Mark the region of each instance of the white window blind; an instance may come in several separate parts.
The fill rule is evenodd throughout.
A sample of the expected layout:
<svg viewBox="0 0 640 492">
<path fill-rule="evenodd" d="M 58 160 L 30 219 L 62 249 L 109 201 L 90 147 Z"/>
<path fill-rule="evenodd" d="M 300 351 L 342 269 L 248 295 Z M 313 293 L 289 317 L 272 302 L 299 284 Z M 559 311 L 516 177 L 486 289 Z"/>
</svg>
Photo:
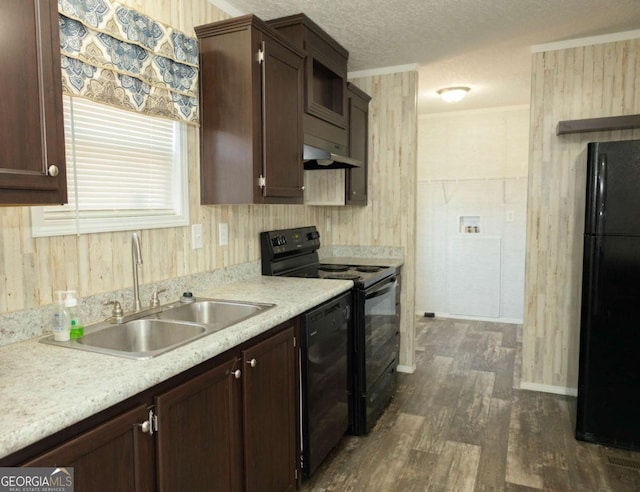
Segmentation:
<svg viewBox="0 0 640 492">
<path fill-rule="evenodd" d="M 32 212 L 32 232 L 35 237 L 44 236 L 179 226 L 188 225 L 188 198 L 185 124 L 126 111 L 98 104 L 86 99 L 64 96 L 64 112 L 68 191 L 68 204 L 61 206 L 33 207 Z"/>
</svg>

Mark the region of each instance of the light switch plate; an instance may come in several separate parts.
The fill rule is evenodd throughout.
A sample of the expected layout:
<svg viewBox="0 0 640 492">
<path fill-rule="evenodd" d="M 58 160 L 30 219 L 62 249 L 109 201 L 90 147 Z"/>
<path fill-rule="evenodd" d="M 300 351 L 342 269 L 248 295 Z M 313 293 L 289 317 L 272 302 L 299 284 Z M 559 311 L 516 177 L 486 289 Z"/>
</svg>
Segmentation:
<svg viewBox="0 0 640 492">
<path fill-rule="evenodd" d="M 224 246 L 228 245 L 228 224 L 226 223 L 219 223 L 219 246 Z"/>
<path fill-rule="evenodd" d="M 198 249 L 203 248 L 203 233 L 202 224 L 192 224 L 192 249 Z"/>
</svg>

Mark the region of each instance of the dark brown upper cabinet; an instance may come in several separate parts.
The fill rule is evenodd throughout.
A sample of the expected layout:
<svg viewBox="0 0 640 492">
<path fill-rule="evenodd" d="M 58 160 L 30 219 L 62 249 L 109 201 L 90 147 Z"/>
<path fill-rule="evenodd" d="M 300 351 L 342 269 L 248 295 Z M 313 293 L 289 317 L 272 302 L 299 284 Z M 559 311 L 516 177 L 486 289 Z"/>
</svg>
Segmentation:
<svg viewBox="0 0 640 492">
<path fill-rule="evenodd" d="M 346 169 L 346 189 L 345 204 L 350 205 L 367 205 L 368 155 L 368 107 L 371 97 L 353 84 L 347 82 L 349 137 L 349 156 L 362 161 L 362 167 Z"/>
<path fill-rule="evenodd" d="M 348 146 L 347 125 L 347 92 L 346 88 L 348 51 L 303 13 L 267 21 L 271 26 L 306 53 L 304 94 L 305 110 L 303 121 L 305 144 L 326 148 L 328 142 L 337 152 L 344 152 Z"/>
<path fill-rule="evenodd" d="M 59 204 L 67 202 L 67 196 L 59 36 L 57 2 L 50 0 L 9 0 L 3 2 L 0 18 L 0 30 L 3 34 L 3 67 L 0 71 L 0 89 L 2 93 L 0 125 L 0 203 L 21 205 L 30 204 Z"/>
<path fill-rule="evenodd" d="M 201 204 L 276 203 L 292 204 L 303 203 L 302 123 L 303 103 L 303 71 L 304 55 L 260 19 L 251 14 L 194 28 L 200 42 L 200 103 L 201 117 L 200 138 Z"/>
</svg>

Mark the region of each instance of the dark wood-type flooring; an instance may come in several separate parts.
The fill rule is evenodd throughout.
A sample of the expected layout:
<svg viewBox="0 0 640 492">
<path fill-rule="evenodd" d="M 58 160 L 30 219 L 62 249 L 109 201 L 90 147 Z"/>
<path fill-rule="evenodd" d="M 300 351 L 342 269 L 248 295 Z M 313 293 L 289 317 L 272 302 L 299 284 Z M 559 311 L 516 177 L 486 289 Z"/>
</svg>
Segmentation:
<svg viewBox="0 0 640 492">
<path fill-rule="evenodd" d="M 571 491 L 640 491 L 640 454 L 576 441 L 574 435 L 575 398 L 520 390 L 521 325 L 473 321 L 420 318 L 416 328 L 417 368 L 414 374 L 400 374 L 396 397 L 367 437 L 346 436 L 312 478 L 302 484 L 303 491 Z"/>
</svg>

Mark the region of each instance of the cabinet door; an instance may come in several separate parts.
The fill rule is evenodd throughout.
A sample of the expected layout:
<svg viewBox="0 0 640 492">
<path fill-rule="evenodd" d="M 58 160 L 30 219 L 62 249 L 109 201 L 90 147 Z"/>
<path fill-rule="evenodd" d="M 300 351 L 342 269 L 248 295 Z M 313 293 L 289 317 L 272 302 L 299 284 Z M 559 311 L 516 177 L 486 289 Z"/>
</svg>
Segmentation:
<svg viewBox="0 0 640 492">
<path fill-rule="evenodd" d="M 303 193 L 302 127 L 303 99 L 303 59 L 273 39 L 266 37 L 263 44 L 264 63 L 262 63 L 263 117 L 263 174 L 265 181 L 263 192 L 264 197 L 289 197 L 302 199 Z"/>
<path fill-rule="evenodd" d="M 347 58 L 338 53 L 329 46 L 327 42 L 312 32 L 306 31 L 308 57 L 306 63 L 306 112 L 343 129 L 347 127 L 346 112 L 346 76 Z"/>
<path fill-rule="evenodd" d="M 346 205 L 367 205 L 368 151 L 368 104 L 369 100 L 366 94 L 359 95 L 351 84 L 347 84 L 349 88 L 348 97 L 349 139 L 349 156 L 362 161 L 363 165 L 359 168 L 348 169 L 346 173 Z"/>
<path fill-rule="evenodd" d="M 158 420 L 157 465 L 158 491 L 237 491 L 242 490 L 241 420 L 240 397 L 241 374 L 233 372 L 241 362 L 234 358 L 157 397 L 156 405 Z"/>
<path fill-rule="evenodd" d="M 306 51 L 304 96 L 305 112 L 312 117 L 342 129 L 346 129 L 347 125 L 346 112 L 346 86 L 348 51 L 327 34 L 324 30 L 304 14 L 296 14 L 266 21 L 295 46 Z M 313 121 L 305 118 L 305 135 L 311 133 L 319 137 L 326 137 L 327 125 L 313 125 L 313 129 L 306 126 L 308 121 Z M 344 140 L 336 143 L 346 144 Z M 332 142 L 337 142 L 332 138 L 328 138 Z"/>
<path fill-rule="evenodd" d="M 148 406 L 141 405 L 60 446 L 22 465 L 24 466 L 43 467 L 61 466 L 74 468 L 75 482 L 75 490 L 100 492 L 127 491 L 154 491 L 153 448 L 153 437 L 143 432 L 138 424 L 148 419 Z"/>
<path fill-rule="evenodd" d="M 295 489 L 297 412 L 296 391 L 296 352 L 293 325 L 243 352 L 244 367 L 243 390 L 243 397 L 245 436 L 245 474 L 247 491 L 282 491 Z"/>
<path fill-rule="evenodd" d="M 53 0 L 5 0 L 2 4 L 2 14 L 0 18 L 0 30 L 3 34 L 3 55 L 0 73 L 0 88 L 2 92 L 2 116 L 0 120 L 0 203 L 11 204 L 59 204 L 67 201 L 65 165 L 64 140 L 57 3 Z"/>
</svg>

